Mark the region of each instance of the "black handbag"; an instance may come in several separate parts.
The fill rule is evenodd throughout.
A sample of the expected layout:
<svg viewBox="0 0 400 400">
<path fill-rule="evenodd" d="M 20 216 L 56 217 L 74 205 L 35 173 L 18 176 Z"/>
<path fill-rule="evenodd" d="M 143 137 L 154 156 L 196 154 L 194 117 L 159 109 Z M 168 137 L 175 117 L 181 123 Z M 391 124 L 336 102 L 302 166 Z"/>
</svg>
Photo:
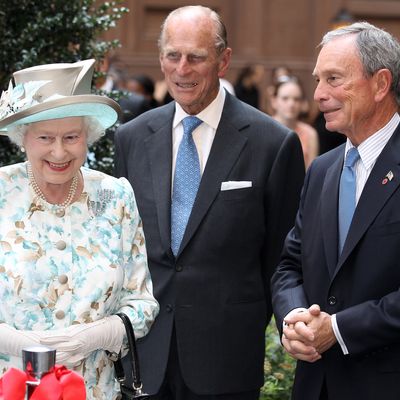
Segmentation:
<svg viewBox="0 0 400 400">
<path fill-rule="evenodd" d="M 130 319 L 123 313 L 116 313 L 120 317 L 124 324 L 128 341 L 129 352 L 128 355 L 131 367 L 132 379 L 132 385 L 129 385 L 126 381 L 126 376 L 121 359 L 121 356 L 114 353 L 109 355 L 110 358 L 114 363 L 115 372 L 116 378 L 120 385 L 121 400 L 148 399 L 149 395 L 143 392 L 143 385 L 140 376 L 139 361 L 136 347 L 136 343 L 133 328 Z"/>
</svg>

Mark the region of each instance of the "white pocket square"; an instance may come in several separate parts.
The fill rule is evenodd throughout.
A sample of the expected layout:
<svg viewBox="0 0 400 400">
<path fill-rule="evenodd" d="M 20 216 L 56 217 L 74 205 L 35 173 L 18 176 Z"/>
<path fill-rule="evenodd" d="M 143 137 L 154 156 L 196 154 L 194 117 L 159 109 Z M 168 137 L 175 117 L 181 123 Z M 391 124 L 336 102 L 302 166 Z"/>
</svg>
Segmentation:
<svg viewBox="0 0 400 400">
<path fill-rule="evenodd" d="M 231 190 L 238 189 L 247 188 L 252 187 L 252 181 L 227 181 L 221 183 L 221 191 Z"/>
</svg>

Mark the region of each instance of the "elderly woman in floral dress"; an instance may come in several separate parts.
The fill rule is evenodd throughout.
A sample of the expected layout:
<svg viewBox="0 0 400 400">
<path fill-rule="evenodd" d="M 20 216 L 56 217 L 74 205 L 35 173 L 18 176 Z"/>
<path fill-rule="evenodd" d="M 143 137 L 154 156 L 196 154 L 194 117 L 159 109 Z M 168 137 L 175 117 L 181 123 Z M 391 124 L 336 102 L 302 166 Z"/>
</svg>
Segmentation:
<svg viewBox="0 0 400 400">
<path fill-rule="evenodd" d="M 0 299 L 0 375 L 10 367 L 22 368 L 21 351 L 26 346 L 42 344 L 57 349 L 57 362 L 81 373 L 85 379 L 87 398 L 108 400 L 118 398 L 118 388 L 114 381 L 114 368 L 105 351 L 119 353 L 124 341 L 125 331 L 122 322 L 116 313 L 122 312 L 128 315 L 138 338 L 146 334 L 158 312 L 158 304 L 154 298 L 147 262 L 144 235 L 132 188 L 126 179 L 119 179 L 82 167 L 86 159 L 87 147 L 118 119 L 119 105 L 107 97 L 89 94 L 93 71 L 94 59 L 71 64 L 52 64 L 25 69 L 13 74 L 16 86 L 3 93 L 0 102 L 0 130 L 26 152 L 27 162 L 0 168 Z"/>
</svg>

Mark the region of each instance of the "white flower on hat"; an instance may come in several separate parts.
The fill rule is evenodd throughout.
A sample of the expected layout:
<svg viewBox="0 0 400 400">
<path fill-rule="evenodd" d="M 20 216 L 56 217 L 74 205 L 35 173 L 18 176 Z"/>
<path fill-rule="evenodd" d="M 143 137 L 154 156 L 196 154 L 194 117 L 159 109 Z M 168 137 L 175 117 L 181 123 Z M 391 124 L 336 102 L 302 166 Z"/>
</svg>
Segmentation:
<svg viewBox="0 0 400 400">
<path fill-rule="evenodd" d="M 41 102 L 41 96 L 37 95 L 38 90 L 44 85 L 49 82 L 49 80 L 33 81 L 18 84 L 13 89 L 12 81 L 10 80 L 7 92 L 4 90 L 0 99 L 0 119 L 2 119 L 17 112 L 30 107 Z"/>
</svg>

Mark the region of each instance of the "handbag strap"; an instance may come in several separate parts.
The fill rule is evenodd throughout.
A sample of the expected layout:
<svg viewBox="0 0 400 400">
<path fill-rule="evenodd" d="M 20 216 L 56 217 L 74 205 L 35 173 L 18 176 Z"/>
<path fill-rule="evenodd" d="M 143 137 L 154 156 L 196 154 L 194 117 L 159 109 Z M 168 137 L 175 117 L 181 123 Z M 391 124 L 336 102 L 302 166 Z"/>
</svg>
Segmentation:
<svg viewBox="0 0 400 400">
<path fill-rule="evenodd" d="M 120 317 L 125 327 L 127 337 L 128 341 L 128 345 L 131 355 L 129 359 L 131 366 L 133 385 L 134 390 L 141 391 L 143 385 L 141 380 L 140 373 L 138 356 L 137 352 L 135 336 L 131 322 L 127 315 L 123 313 L 117 313 L 116 316 Z M 117 360 L 113 360 L 114 364 L 115 371 L 116 377 L 119 382 L 123 382 L 125 379 L 125 375 L 120 356 Z"/>
</svg>

